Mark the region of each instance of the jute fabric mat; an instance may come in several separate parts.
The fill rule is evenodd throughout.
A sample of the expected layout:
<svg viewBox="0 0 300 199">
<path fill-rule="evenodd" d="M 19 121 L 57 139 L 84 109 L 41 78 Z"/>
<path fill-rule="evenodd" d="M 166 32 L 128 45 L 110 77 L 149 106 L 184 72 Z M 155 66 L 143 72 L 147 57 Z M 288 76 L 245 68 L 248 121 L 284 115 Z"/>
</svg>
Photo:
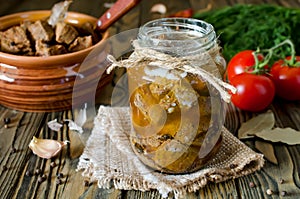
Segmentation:
<svg viewBox="0 0 300 199">
<path fill-rule="evenodd" d="M 213 159 L 208 163 L 206 167 L 196 172 L 188 174 L 173 175 L 161 173 L 150 169 L 143 164 L 132 151 L 128 137 L 131 127 L 130 115 L 128 107 L 110 107 L 100 106 L 98 113 L 94 120 L 94 127 L 87 142 L 83 153 L 80 158 L 78 165 L 78 171 L 81 171 L 83 176 L 91 181 L 97 181 L 99 188 L 110 188 L 113 186 L 117 189 L 147 191 L 155 189 L 164 197 L 173 196 L 175 199 L 184 197 L 187 192 L 194 192 L 205 186 L 210 182 L 218 183 L 226 180 L 240 177 L 254 172 L 260 169 L 264 165 L 263 155 L 255 152 L 239 140 L 223 126 L 223 136 L 222 145 L 219 151 Z"/>
</svg>

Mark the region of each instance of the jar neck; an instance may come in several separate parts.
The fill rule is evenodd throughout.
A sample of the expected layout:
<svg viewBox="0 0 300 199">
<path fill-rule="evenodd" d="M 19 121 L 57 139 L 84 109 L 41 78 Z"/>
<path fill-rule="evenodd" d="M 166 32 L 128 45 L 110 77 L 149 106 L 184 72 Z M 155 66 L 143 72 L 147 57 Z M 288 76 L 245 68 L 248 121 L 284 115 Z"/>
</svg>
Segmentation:
<svg viewBox="0 0 300 199">
<path fill-rule="evenodd" d="M 187 56 L 192 55 L 195 53 L 203 52 L 207 51 L 212 48 L 217 44 L 216 34 L 212 25 L 208 23 L 201 20 L 188 18 L 163 18 L 161 19 L 153 20 L 140 27 L 138 35 L 138 42 L 141 47 L 150 48 L 161 52 L 170 54 L 176 56 Z"/>
</svg>

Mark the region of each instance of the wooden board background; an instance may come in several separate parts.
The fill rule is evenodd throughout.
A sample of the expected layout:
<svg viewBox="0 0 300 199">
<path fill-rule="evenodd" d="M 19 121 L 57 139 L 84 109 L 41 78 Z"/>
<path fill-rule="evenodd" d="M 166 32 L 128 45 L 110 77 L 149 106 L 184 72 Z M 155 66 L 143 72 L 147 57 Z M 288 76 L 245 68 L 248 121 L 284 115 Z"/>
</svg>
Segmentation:
<svg viewBox="0 0 300 199">
<path fill-rule="evenodd" d="M 50 130 L 47 126 L 47 122 L 56 118 L 62 120 L 67 118 L 73 119 L 77 112 L 71 110 L 52 113 L 27 113 L 13 110 L 0 106 L 0 194 L 0 198 L 54 198 L 109 199 L 121 198 L 126 199 L 143 199 L 162 198 L 157 191 L 146 192 L 134 191 L 124 191 L 113 189 L 99 189 L 95 183 L 85 187 L 80 172 L 75 171 L 79 157 L 83 150 L 86 137 L 80 137 L 76 132 L 70 131 L 66 125 L 58 133 Z M 266 148 L 268 154 L 273 149 L 278 164 L 267 161 L 263 169 L 250 175 L 218 184 L 210 184 L 196 193 L 187 195 L 188 199 L 203 198 L 280 198 L 281 191 L 286 191 L 286 198 L 300 198 L 300 180 L 299 176 L 300 162 L 300 149 L 298 145 L 292 146 L 276 143 L 267 143 L 255 140 L 245 142 L 253 149 L 255 144 Z M 138 27 L 148 21 L 162 16 L 158 14 L 148 12 L 155 3 L 163 3 L 167 5 L 169 14 L 180 10 L 191 7 L 197 10 L 204 9 L 209 5 L 213 8 L 217 8 L 238 3 L 251 3 L 255 4 L 268 3 L 291 7 L 300 7 L 300 2 L 296 0 L 221 0 L 191 0 L 187 1 L 177 0 L 155 0 L 149 1 L 143 0 L 141 4 L 131 11 L 111 27 L 110 31 L 112 35 Z M 56 159 L 46 160 L 34 156 L 28 146 L 32 136 L 62 140 L 68 139 L 72 142 Z M 270 107 L 275 114 L 277 127 L 290 127 L 300 130 L 300 109 L 299 102 L 285 102 L 277 99 Z M 48 9 L 57 1 L 27 0 L 0 0 L 0 16 L 21 11 L 36 9 Z M 115 2 L 108 0 L 74 0 L 70 10 L 86 13 L 98 17 L 106 10 L 103 4 Z M 231 132 L 236 133 L 241 123 L 252 117 L 256 114 L 240 111 L 230 105 L 227 112 L 226 125 Z M 110 104 L 109 97 L 113 83 L 103 91 L 101 96 L 97 99 L 100 104 Z M 48 178 L 40 184 L 37 176 L 26 176 L 27 171 L 33 172 L 39 167 Z M 64 174 L 61 185 L 56 184 L 56 176 L 59 172 Z M 9 116 L 12 120 L 8 128 L 4 127 L 3 120 Z M 85 127 L 87 132 L 92 129 L 92 117 Z M 266 189 L 272 189 L 275 193 L 270 196 L 266 194 Z M 55 161 L 57 165 L 53 169 L 50 165 L 51 161 Z M 252 189 L 249 185 L 250 181 L 256 185 Z M 279 183 L 280 178 L 284 178 L 284 183 Z M 11 153 L 12 148 L 16 149 L 16 153 Z"/>
</svg>

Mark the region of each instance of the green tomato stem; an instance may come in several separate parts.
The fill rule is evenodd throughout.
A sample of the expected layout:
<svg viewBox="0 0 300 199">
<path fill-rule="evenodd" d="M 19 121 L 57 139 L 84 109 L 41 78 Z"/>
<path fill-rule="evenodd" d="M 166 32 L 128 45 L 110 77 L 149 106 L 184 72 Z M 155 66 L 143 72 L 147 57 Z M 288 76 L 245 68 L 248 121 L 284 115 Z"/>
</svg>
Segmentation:
<svg viewBox="0 0 300 199">
<path fill-rule="evenodd" d="M 296 64 L 296 53 L 295 48 L 293 42 L 289 39 L 287 39 L 282 42 L 276 45 L 269 49 L 260 50 L 259 48 L 255 51 L 252 53 L 254 57 L 255 61 L 255 64 L 253 73 L 257 74 L 258 73 L 262 72 L 262 70 L 270 61 L 273 55 L 275 49 L 277 49 L 286 44 L 287 44 L 290 46 L 291 50 L 291 59 L 289 60 L 288 61 L 285 57 L 284 59 L 285 63 L 289 66 L 295 66 Z M 259 61 L 258 56 L 259 52 L 260 54 L 261 52 L 265 52 L 267 53 L 263 61 Z"/>
</svg>

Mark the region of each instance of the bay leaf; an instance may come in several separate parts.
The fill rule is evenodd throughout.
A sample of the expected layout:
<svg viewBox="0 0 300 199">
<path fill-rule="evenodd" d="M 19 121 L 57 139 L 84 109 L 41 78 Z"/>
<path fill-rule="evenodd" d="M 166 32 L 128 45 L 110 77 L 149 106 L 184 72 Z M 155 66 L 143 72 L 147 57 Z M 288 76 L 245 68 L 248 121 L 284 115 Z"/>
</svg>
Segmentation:
<svg viewBox="0 0 300 199">
<path fill-rule="evenodd" d="M 263 142 L 265 141 L 256 140 L 255 143 L 255 148 L 262 153 L 263 153 L 265 158 L 269 161 L 275 164 L 278 164 L 278 161 L 275 155 L 274 149 L 272 144 L 271 143 Z"/>
<path fill-rule="evenodd" d="M 270 110 L 269 110 L 264 113 L 262 113 L 256 116 L 241 124 L 241 126 L 238 131 L 238 138 L 241 139 L 253 138 L 256 133 L 265 130 L 269 130 L 273 128 L 275 123 L 275 118 L 273 112 Z"/>
<path fill-rule="evenodd" d="M 300 144 L 300 131 L 297 131 L 294 129 L 288 127 L 286 128 L 276 128 L 269 130 L 265 130 L 255 133 L 255 136 L 259 137 L 265 140 L 273 142 L 280 142 L 285 143 L 291 145 Z"/>
</svg>

